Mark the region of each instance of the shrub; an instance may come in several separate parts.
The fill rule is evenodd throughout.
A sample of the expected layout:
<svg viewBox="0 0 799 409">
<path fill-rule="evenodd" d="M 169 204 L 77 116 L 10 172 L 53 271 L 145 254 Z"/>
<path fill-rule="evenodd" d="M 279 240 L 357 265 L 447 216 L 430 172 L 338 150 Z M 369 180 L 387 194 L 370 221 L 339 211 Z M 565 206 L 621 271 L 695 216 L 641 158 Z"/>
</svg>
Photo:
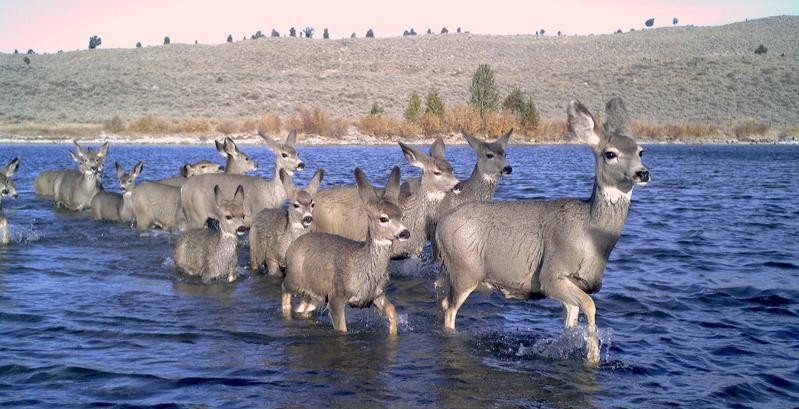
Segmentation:
<svg viewBox="0 0 799 409">
<path fill-rule="evenodd" d="M 14 53 L 12 54 L 16 55 L 19 54 L 18 50 L 16 49 L 14 49 Z"/>
<path fill-rule="evenodd" d="M 103 128 L 107 131 L 112 133 L 119 134 L 125 130 L 125 123 L 118 116 L 114 116 L 113 118 L 107 121 L 103 124 Z"/>
<path fill-rule="evenodd" d="M 532 98 L 528 98 L 528 99 L 523 105 L 522 110 L 516 113 L 517 122 L 520 127 L 527 130 L 534 130 L 538 127 L 540 120 L 539 113 L 537 109 L 536 105 Z"/>
<path fill-rule="evenodd" d="M 232 120 L 223 120 L 216 126 L 216 130 L 221 133 L 225 135 L 229 135 L 237 131 L 239 128 L 236 122 Z"/>
<path fill-rule="evenodd" d="M 243 119 L 240 126 L 238 130 L 240 133 L 249 134 L 255 133 L 257 129 L 258 121 L 252 117 L 248 117 Z"/>
<path fill-rule="evenodd" d="M 653 18 L 651 18 L 645 21 L 645 26 L 648 27 L 652 27 L 654 25 L 655 19 Z"/>
<path fill-rule="evenodd" d="M 427 34 L 432 34 L 432 30 L 429 28 L 428 27 Z"/>
<path fill-rule="evenodd" d="M 368 38 L 374 38 L 374 33 L 372 29 L 369 29 L 366 33 L 365 37 Z"/>
<path fill-rule="evenodd" d="M 276 29 L 272 28 L 270 36 L 273 37 L 280 37 L 280 34 Z"/>
<path fill-rule="evenodd" d="M 445 27 L 443 27 L 440 32 L 442 34 L 446 34 L 448 33 L 448 29 Z"/>
<path fill-rule="evenodd" d="M 88 48 L 90 49 L 94 49 L 102 44 L 102 41 L 100 37 L 96 35 L 94 35 L 89 38 L 89 44 Z"/>
<path fill-rule="evenodd" d="M 409 36 L 410 34 L 408 30 L 406 30 L 403 32 L 403 36 Z"/>
<path fill-rule="evenodd" d="M 541 36 L 544 36 L 545 35 L 545 31 L 544 29 L 540 29 L 539 32 Z"/>
<path fill-rule="evenodd" d="M 270 113 L 262 115 L 257 125 L 257 131 L 268 134 L 279 134 L 282 129 L 282 123 L 281 119 L 279 115 Z"/>
<path fill-rule="evenodd" d="M 502 108 L 509 111 L 514 114 L 520 113 L 524 108 L 524 102 L 523 95 L 519 88 L 517 87 L 510 92 L 505 99 L 502 104 Z"/>
<path fill-rule="evenodd" d="M 422 130 L 424 134 L 428 136 L 440 134 L 444 131 L 444 126 L 445 122 L 443 121 L 441 116 L 428 112 L 423 115 L 422 120 L 420 125 Z"/>
<path fill-rule="evenodd" d="M 210 124 L 207 119 L 199 118 L 192 118 L 181 121 L 175 128 L 175 130 L 181 133 L 194 133 L 192 134 L 208 132 L 211 128 Z"/>
<path fill-rule="evenodd" d="M 434 115 L 440 117 L 444 114 L 445 108 L 444 104 L 435 88 L 433 88 L 428 92 L 425 103 L 425 113 Z"/>
<path fill-rule="evenodd" d="M 404 112 L 403 116 L 405 120 L 409 122 L 416 123 L 419 121 L 419 116 L 421 112 L 421 99 L 417 92 L 414 91 L 410 96 L 408 104 Z"/>
<path fill-rule="evenodd" d="M 348 126 L 346 122 L 340 119 L 331 117 L 328 113 L 318 108 L 309 109 L 301 108 L 298 111 L 298 117 L 290 119 L 291 128 L 295 128 L 302 131 L 303 133 L 314 134 L 322 136 L 338 137 L 345 134 Z"/>
<path fill-rule="evenodd" d="M 367 115 L 359 119 L 357 127 L 361 133 L 373 136 L 389 136 L 402 134 L 403 126 L 399 121 L 393 118 L 376 115 Z"/>
<path fill-rule="evenodd" d="M 756 121 L 750 118 L 741 121 L 737 123 L 731 128 L 731 132 L 740 140 L 751 140 L 751 137 L 756 136 L 763 136 L 769 131 L 769 126 L 765 124 Z"/>
<path fill-rule="evenodd" d="M 351 39 L 355 39 L 357 37 L 355 32 L 352 32 L 350 37 Z"/>
<path fill-rule="evenodd" d="M 384 109 L 382 107 L 381 108 L 377 102 L 374 102 L 370 110 L 369 116 L 379 116 L 383 114 L 384 113 Z"/>
<path fill-rule="evenodd" d="M 36 54 L 34 50 L 32 49 L 30 49 L 25 53 L 29 55 L 34 55 Z"/>
<path fill-rule="evenodd" d="M 458 27 L 456 31 L 457 33 L 461 33 L 462 31 L 461 32 L 461 27 Z"/>
<path fill-rule="evenodd" d="M 562 33 L 563 32 L 559 31 L 555 34 L 559 37 L 563 36 L 562 35 Z"/>
<path fill-rule="evenodd" d="M 229 34 L 226 40 L 227 43 L 232 43 L 233 41 L 233 39 L 232 34 Z"/>
<path fill-rule="evenodd" d="M 137 42 L 136 44 L 136 48 L 141 48 L 142 46 L 140 42 Z"/>
<path fill-rule="evenodd" d="M 291 27 L 289 31 L 289 36 L 292 37 L 296 37 L 296 31 L 294 27 Z"/>
<path fill-rule="evenodd" d="M 499 102 L 499 93 L 494 78 L 493 72 L 488 64 L 481 64 L 474 73 L 470 87 L 470 104 L 480 115 L 483 119 L 486 112 L 493 111 L 497 109 Z"/>
<path fill-rule="evenodd" d="M 261 30 L 258 30 L 255 34 L 251 35 L 251 39 L 256 39 L 263 38 L 264 36 Z"/>
<path fill-rule="evenodd" d="M 614 33 L 617 34 L 621 34 L 623 33 L 621 29 L 619 29 Z"/>
<path fill-rule="evenodd" d="M 171 126 L 166 120 L 148 114 L 131 121 L 128 125 L 128 130 L 133 132 L 148 133 L 167 133 L 171 131 Z"/>
<path fill-rule="evenodd" d="M 677 17 L 674 17 L 672 21 L 673 26 L 674 25 L 676 25 L 680 22 L 679 21 Z"/>
<path fill-rule="evenodd" d="M 755 50 L 755 54 L 759 55 L 766 54 L 768 50 L 763 44 L 760 44 Z"/>
<path fill-rule="evenodd" d="M 487 135 L 499 136 L 505 133 L 512 128 L 516 127 L 517 123 L 514 115 L 508 112 L 488 112 L 485 116 L 483 125 L 484 131 Z"/>
<path fill-rule="evenodd" d="M 29 57 L 28 56 L 24 56 L 23 58 L 23 62 L 27 65 L 29 66 L 31 62 Z"/>
<path fill-rule="evenodd" d="M 410 32 L 409 30 L 409 35 L 415 36 L 416 34 L 417 36 L 417 34 L 414 29 L 415 28 L 411 28 Z"/>
<path fill-rule="evenodd" d="M 445 114 L 448 129 L 458 132 L 462 129 L 472 133 L 476 133 L 480 131 L 481 125 L 481 119 L 475 111 L 466 106 L 458 106 Z"/>
<path fill-rule="evenodd" d="M 315 29 L 312 27 L 305 27 L 303 30 L 303 32 L 306 38 L 313 38 L 314 33 Z"/>
<path fill-rule="evenodd" d="M 323 39 L 328 39 L 330 38 L 328 28 L 324 28 L 323 35 Z"/>
<path fill-rule="evenodd" d="M 163 45 L 167 45 L 171 44 L 171 41 L 169 37 L 167 35 L 164 39 Z"/>
</svg>

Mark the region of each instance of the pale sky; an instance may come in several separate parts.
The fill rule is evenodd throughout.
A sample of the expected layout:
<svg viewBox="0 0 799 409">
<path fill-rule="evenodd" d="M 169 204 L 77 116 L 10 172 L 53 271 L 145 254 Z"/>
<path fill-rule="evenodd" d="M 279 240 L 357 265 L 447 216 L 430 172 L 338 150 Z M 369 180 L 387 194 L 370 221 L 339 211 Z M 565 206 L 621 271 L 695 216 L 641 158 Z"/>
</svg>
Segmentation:
<svg viewBox="0 0 799 409">
<path fill-rule="evenodd" d="M 274 27 L 285 37 L 290 27 L 314 27 L 320 39 L 324 27 L 329 28 L 332 38 L 348 37 L 353 31 L 361 38 L 370 27 L 378 37 L 399 36 L 406 29 L 414 28 L 420 35 L 430 28 L 437 34 L 445 25 L 452 33 L 458 27 L 479 34 L 530 34 L 541 28 L 554 35 L 559 30 L 567 34 L 604 34 L 620 29 L 641 28 L 646 19 L 655 17 L 655 27 L 671 26 L 672 17 L 678 17 L 680 25 L 718 25 L 743 20 L 783 14 L 799 15 L 799 0 L 754 0 L 597 1 L 563 0 L 531 1 L 498 0 L 480 1 L 435 0 L 365 1 L 352 0 L 300 1 L 229 0 L 222 2 L 179 0 L 152 0 L 130 1 L 94 0 L 0 0 L 0 52 L 26 51 L 31 48 L 38 52 L 86 49 L 90 35 L 99 35 L 103 41 L 101 48 L 131 48 L 138 40 L 144 45 L 160 45 L 167 34 L 174 43 L 192 43 L 196 40 L 205 44 L 223 43 L 229 33 L 237 40 L 261 30 L 267 37 Z"/>
</svg>

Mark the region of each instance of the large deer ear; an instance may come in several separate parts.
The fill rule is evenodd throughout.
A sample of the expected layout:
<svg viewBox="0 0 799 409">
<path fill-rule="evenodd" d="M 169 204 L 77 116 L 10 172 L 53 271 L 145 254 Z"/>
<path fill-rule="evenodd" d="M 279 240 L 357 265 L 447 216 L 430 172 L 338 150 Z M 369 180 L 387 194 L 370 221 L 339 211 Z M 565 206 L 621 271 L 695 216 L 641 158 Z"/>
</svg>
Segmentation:
<svg viewBox="0 0 799 409">
<path fill-rule="evenodd" d="M 70 152 L 68 152 L 73 161 L 74 161 L 79 164 L 82 164 L 83 161 L 82 160 L 83 156 L 78 152 L 68 151 Z"/>
<path fill-rule="evenodd" d="M 288 198 L 294 199 L 294 190 L 295 190 L 292 178 L 284 169 L 279 169 L 279 178 Z"/>
<path fill-rule="evenodd" d="M 119 163 L 120 162 L 115 161 L 115 167 L 118 180 L 119 179 L 121 179 L 124 173 L 124 169 L 122 167 Z"/>
<path fill-rule="evenodd" d="M 76 147 L 76 152 L 77 156 L 82 158 L 83 157 L 85 156 L 85 153 L 81 147 L 77 142 L 76 140 L 73 140 L 73 142 Z"/>
<path fill-rule="evenodd" d="M 221 203 L 221 190 L 218 185 L 215 185 L 214 188 L 214 200 L 217 207 L 219 207 Z"/>
<path fill-rule="evenodd" d="M 395 203 L 399 203 L 399 197 L 401 189 L 400 180 L 400 168 L 396 165 L 392 170 L 385 188 L 384 198 L 385 198 Z"/>
<path fill-rule="evenodd" d="M 264 141 L 271 150 L 275 151 L 280 145 L 276 142 L 269 136 L 265 133 L 261 131 L 258 131 L 258 134 Z"/>
<path fill-rule="evenodd" d="M 439 159 L 446 159 L 445 152 L 445 145 L 443 139 L 439 136 L 433 143 L 430 148 L 429 152 L 431 157 Z"/>
<path fill-rule="evenodd" d="M 607 102 L 605 109 L 605 114 L 606 116 L 604 124 L 605 131 L 610 135 L 615 134 L 629 136 L 631 136 L 631 130 L 629 114 L 623 101 L 620 97 L 614 97 Z"/>
<path fill-rule="evenodd" d="M 215 145 L 216 149 L 220 155 L 226 158 L 228 157 L 225 147 L 225 140 L 222 141 L 224 142 L 220 142 L 216 140 L 214 140 Z"/>
<path fill-rule="evenodd" d="M 296 144 L 297 134 L 296 130 L 291 130 L 288 135 L 286 139 L 285 144 L 292 147 Z"/>
<path fill-rule="evenodd" d="M 358 189 L 359 195 L 364 205 L 368 206 L 369 204 L 377 201 L 377 196 L 371 184 L 366 176 L 360 168 L 355 168 L 355 176 L 356 182 Z"/>
<path fill-rule="evenodd" d="M 16 156 L 15 158 L 11 160 L 7 166 L 1 170 L 0 169 L 0 173 L 4 174 L 7 178 L 11 178 L 16 172 L 18 168 L 20 163 L 20 159 Z"/>
<path fill-rule="evenodd" d="M 97 152 L 97 156 L 98 156 L 101 158 L 105 158 L 107 154 L 109 146 L 109 144 L 110 143 L 106 142 L 101 145 Z"/>
<path fill-rule="evenodd" d="M 324 170 L 320 168 L 315 173 L 307 186 L 305 190 L 312 196 L 316 194 L 322 182 L 324 175 Z"/>
<path fill-rule="evenodd" d="M 242 185 L 238 185 L 238 186 L 234 194 L 233 200 L 238 203 L 238 204 L 243 206 L 245 193 L 244 191 L 244 187 Z"/>
<path fill-rule="evenodd" d="M 226 154 L 231 156 L 235 156 L 239 151 L 237 146 L 233 139 L 229 137 L 226 137 L 224 141 L 223 147 Z"/>
<path fill-rule="evenodd" d="M 424 165 L 427 160 L 427 156 L 422 152 L 417 149 L 402 142 L 398 142 L 403 152 L 404 157 L 409 164 L 415 167 L 424 168 Z"/>
<path fill-rule="evenodd" d="M 143 170 L 143 161 L 139 161 L 134 167 L 132 171 L 134 179 L 138 177 L 141 173 Z"/>
<path fill-rule="evenodd" d="M 593 116 L 582 103 L 576 100 L 572 100 L 568 105 L 567 110 L 567 126 L 569 130 L 576 138 L 585 143 L 592 146 L 598 146 L 600 142 L 600 137 L 596 131 L 595 126 L 596 122 Z"/>
<path fill-rule="evenodd" d="M 184 164 L 180 169 L 180 175 L 185 178 L 189 177 L 189 173 L 190 165 L 188 164 Z"/>
<path fill-rule="evenodd" d="M 470 146 L 475 152 L 479 152 L 483 147 L 484 146 L 483 142 L 466 131 L 462 129 L 461 132 L 463 136 L 466 140 Z"/>
<path fill-rule="evenodd" d="M 506 147 L 513 132 L 513 131 L 512 127 L 510 130 L 499 138 L 498 138 L 496 142 L 500 143 L 502 145 L 503 149 Z"/>
</svg>

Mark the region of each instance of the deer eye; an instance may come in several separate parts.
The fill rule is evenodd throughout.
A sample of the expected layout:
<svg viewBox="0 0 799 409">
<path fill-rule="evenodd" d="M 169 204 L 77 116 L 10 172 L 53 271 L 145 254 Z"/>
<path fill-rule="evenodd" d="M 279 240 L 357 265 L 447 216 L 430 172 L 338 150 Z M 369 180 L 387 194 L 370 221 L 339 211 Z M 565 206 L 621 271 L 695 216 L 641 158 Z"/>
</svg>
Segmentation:
<svg viewBox="0 0 799 409">
<path fill-rule="evenodd" d="M 642 150 L 640 151 L 639 152 L 639 157 L 642 158 L 643 156 L 644 151 Z"/>
<path fill-rule="evenodd" d="M 293 206 L 295 209 L 299 209 L 300 208 L 300 204 L 296 202 L 294 204 L 293 202 Z"/>
<path fill-rule="evenodd" d="M 311 202 L 310 207 L 313 209 L 315 205 L 315 202 Z"/>
<path fill-rule="evenodd" d="M 490 159 L 494 157 L 494 154 L 492 153 L 488 153 L 487 152 L 486 156 L 489 160 Z"/>
<path fill-rule="evenodd" d="M 442 172 L 440 171 L 435 171 L 432 173 L 436 176 L 441 176 L 442 174 Z"/>
<path fill-rule="evenodd" d="M 380 223 L 387 223 L 389 222 L 389 218 L 386 216 L 380 216 L 379 219 Z"/>
<path fill-rule="evenodd" d="M 611 160 L 617 157 L 617 155 L 616 153 L 611 151 L 607 151 L 606 153 L 605 151 L 605 157 L 609 160 Z"/>
<path fill-rule="evenodd" d="M 232 220 L 233 218 L 233 216 L 231 215 L 227 215 L 225 216 L 227 220 Z"/>
<path fill-rule="evenodd" d="M 281 156 L 284 158 L 287 158 L 288 156 L 288 154 L 284 152 L 282 154 L 281 152 Z"/>
</svg>

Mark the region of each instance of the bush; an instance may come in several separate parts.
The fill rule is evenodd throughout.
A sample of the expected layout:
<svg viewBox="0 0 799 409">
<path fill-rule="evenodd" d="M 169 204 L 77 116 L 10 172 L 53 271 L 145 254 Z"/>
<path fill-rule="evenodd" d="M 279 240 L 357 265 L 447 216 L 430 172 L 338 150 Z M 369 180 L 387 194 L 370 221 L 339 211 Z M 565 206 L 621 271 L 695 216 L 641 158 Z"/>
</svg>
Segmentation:
<svg viewBox="0 0 799 409">
<path fill-rule="evenodd" d="M 136 48 L 141 48 L 142 46 L 140 42 L 137 42 L 136 44 Z"/>
<path fill-rule="evenodd" d="M 348 126 L 346 122 L 338 118 L 334 118 L 326 112 L 318 108 L 310 109 L 300 108 L 298 111 L 298 117 L 293 117 L 289 119 L 289 124 L 292 129 L 297 129 L 303 133 L 312 134 L 323 136 L 338 137 L 345 134 Z"/>
<path fill-rule="evenodd" d="M 766 54 L 768 50 L 764 45 L 760 44 L 755 50 L 755 54 L 759 55 Z"/>
<path fill-rule="evenodd" d="M 539 31 L 540 35 L 543 36 L 545 35 L 545 31 L 546 30 L 542 29 L 540 30 Z"/>
<path fill-rule="evenodd" d="M 355 39 L 357 37 L 355 32 L 352 32 L 350 37 L 351 39 Z"/>
<path fill-rule="evenodd" d="M 461 32 L 461 27 L 458 27 L 456 31 L 457 33 L 461 33 L 462 31 Z"/>
<path fill-rule="evenodd" d="M 130 122 L 127 127 L 129 131 L 143 133 L 167 133 L 171 131 L 171 125 L 165 120 L 148 114 L 138 118 Z"/>
<path fill-rule="evenodd" d="M 13 54 L 15 55 L 19 54 L 18 50 L 16 49 L 15 48 Z"/>
<path fill-rule="evenodd" d="M 674 17 L 672 21 L 673 26 L 674 25 L 677 25 L 679 22 L 678 18 Z"/>
<path fill-rule="evenodd" d="M 444 115 L 445 108 L 444 104 L 439 95 L 436 89 L 431 89 L 428 93 L 426 98 L 425 105 L 425 113 L 440 117 Z"/>
<path fill-rule="evenodd" d="M 232 34 L 229 34 L 226 40 L 227 43 L 232 43 L 233 41 L 233 39 Z"/>
<path fill-rule="evenodd" d="M 413 36 L 417 35 L 417 34 L 414 29 L 415 28 L 411 28 L 410 32 L 409 30 L 409 35 Z"/>
<path fill-rule="evenodd" d="M 313 38 L 314 33 L 315 29 L 312 27 L 305 27 L 303 30 L 303 32 L 306 38 Z"/>
<path fill-rule="evenodd" d="M 23 62 L 27 65 L 29 66 L 31 62 L 29 57 L 28 56 L 24 56 L 23 58 Z"/>
<path fill-rule="evenodd" d="M 379 116 L 383 114 L 384 113 L 384 109 L 382 107 L 381 108 L 377 102 L 374 102 L 370 110 L 369 116 Z"/>
<path fill-rule="evenodd" d="M 181 121 L 175 128 L 175 130 L 181 133 L 187 133 L 191 134 L 202 133 L 208 132 L 211 128 L 210 124 L 207 119 L 199 118 L 192 118 Z"/>
<path fill-rule="evenodd" d="M 481 118 L 485 118 L 485 113 L 496 110 L 499 104 L 499 93 L 494 78 L 493 72 L 488 64 L 481 64 L 474 73 L 470 87 L 470 105 L 480 114 Z"/>
<path fill-rule="evenodd" d="M 34 55 L 36 54 L 34 50 L 32 49 L 28 49 L 30 50 L 27 50 L 26 54 L 30 55 Z"/>
<path fill-rule="evenodd" d="M 251 35 L 251 39 L 256 39 L 263 38 L 264 36 L 261 30 L 258 30 L 255 34 Z"/>
<path fill-rule="evenodd" d="M 115 134 L 119 134 L 125 130 L 125 123 L 118 116 L 114 116 L 113 118 L 107 121 L 103 124 L 103 128 L 107 131 Z"/>
<path fill-rule="evenodd" d="M 403 117 L 407 122 L 418 123 L 421 110 L 421 99 L 417 92 L 414 91 L 410 96 L 408 104 L 404 112 Z"/>
<path fill-rule="evenodd" d="M 262 133 L 271 134 L 279 134 L 282 129 L 282 122 L 280 116 L 275 114 L 264 114 L 258 122 L 257 126 L 257 130 Z"/>
<path fill-rule="evenodd" d="M 94 35 L 89 38 L 89 44 L 88 48 L 90 49 L 94 49 L 102 44 L 102 41 L 100 37 L 96 35 Z"/>
<path fill-rule="evenodd" d="M 403 32 L 403 36 L 409 36 L 410 34 L 408 30 L 406 30 Z"/>
<path fill-rule="evenodd" d="M 329 39 L 330 37 L 329 33 L 328 28 L 324 28 L 323 35 L 323 39 Z"/>
<path fill-rule="evenodd" d="M 427 34 L 432 34 L 432 30 L 429 28 L 428 27 Z"/>
<path fill-rule="evenodd" d="M 229 135 L 239 130 L 238 124 L 232 120 L 223 120 L 216 126 L 216 130 L 221 133 L 225 135 Z"/>
<path fill-rule="evenodd" d="M 369 115 L 361 118 L 358 122 L 357 126 L 360 132 L 372 136 L 383 136 L 402 135 L 403 131 L 403 124 L 393 118 L 376 115 Z"/>
<path fill-rule="evenodd" d="M 654 25 L 655 19 L 653 18 L 651 18 L 645 21 L 645 26 L 648 27 L 652 27 Z"/>
<path fill-rule="evenodd" d="M 294 27 L 291 27 L 289 31 L 289 36 L 292 37 L 296 37 L 296 31 Z"/>
<path fill-rule="evenodd" d="M 735 124 L 731 130 L 738 140 L 751 140 L 753 136 L 764 136 L 769 130 L 769 125 L 758 122 L 753 119 L 745 119 Z"/>
<path fill-rule="evenodd" d="M 272 28 L 270 36 L 273 37 L 280 37 L 280 34 L 276 29 Z"/>
<path fill-rule="evenodd" d="M 365 37 L 368 38 L 374 38 L 374 33 L 372 29 L 369 29 L 366 33 Z"/>
<path fill-rule="evenodd" d="M 169 37 L 167 35 L 164 39 L 163 45 L 167 45 L 171 44 L 171 41 Z"/>
<path fill-rule="evenodd" d="M 510 92 L 505 99 L 502 104 L 502 108 L 509 111 L 514 114 L 520 113 L 524 108 L 524 102 L 523 95 L 519 88 L 517 87 Z"/>
<path fill-rule="evenodd" d="M 448 29 L 445 27 L 443 27 L 440 32 L 442 34 L 446 34 L 448 33 Z"/>
<path fill-rule="evenodd" d="M 528 98 L 528 99 L 524 104 L 521 111 L 516 113 L 517 122 L 520 127 L 526 130 L 534 130 L 538 127 L 540 120 L 539 113 L 537 109 L 536 105 L 532 98 Z"/>
</svg>

